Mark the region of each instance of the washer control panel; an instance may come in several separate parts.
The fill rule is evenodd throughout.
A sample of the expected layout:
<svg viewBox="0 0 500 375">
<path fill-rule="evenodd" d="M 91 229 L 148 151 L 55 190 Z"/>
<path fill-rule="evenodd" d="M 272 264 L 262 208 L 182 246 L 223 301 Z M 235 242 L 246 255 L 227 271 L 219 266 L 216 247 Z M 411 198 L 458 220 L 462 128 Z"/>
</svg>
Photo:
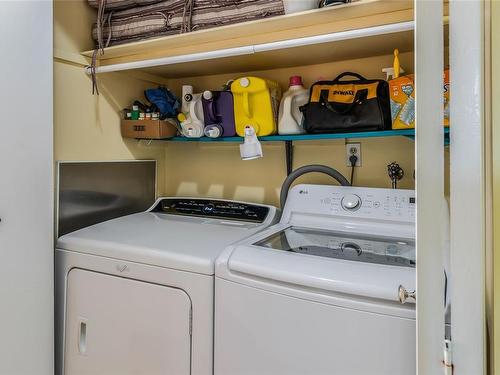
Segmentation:
<svg viewBox="0 0 500 375">
<path fill-rule="evenodd" d="M 401 221 L 406 222 L 414 222 L 416 205 L 415 193 L 413 190 L 369 188 L 342 186 L 312 185 L 296 185 L 290 192 L 287 199 L 287 204 L 283 216 L 289 215 L 291 211 L 317 215 L 329 215 L 368 219 Z"/>
<path fill-rule="evenodd" d="M 164 198 L 151 210 L 154 212 L 159 212 L 176 215 L 193 216 L 245 221 L 263 223 L 269 212 L 269 208 L 265 206 L 255 205 L 245 203 L 229 201 L 188 198 Z"/>
</svg>

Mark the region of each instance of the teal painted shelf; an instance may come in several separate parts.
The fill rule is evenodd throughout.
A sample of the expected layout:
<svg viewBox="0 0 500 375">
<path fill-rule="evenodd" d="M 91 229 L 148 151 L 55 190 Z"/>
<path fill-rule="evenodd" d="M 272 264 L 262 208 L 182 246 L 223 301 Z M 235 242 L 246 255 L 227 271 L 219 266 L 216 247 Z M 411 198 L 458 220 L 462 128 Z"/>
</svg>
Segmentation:
<svg viewBox="0 0 500 375">
<path fill-rule="evenodd" d="M 259 141 L 269 142 L 278 141 L 302 141 L 319 140 L 363 138 L 384 137 L 403 136 L 414 139 L 415 135 L 414 129 L 403 129 L 401 130 L 391 130 L 383 131 L 361 132 L 343 133 L 323 134 L 313 134 L 291 135 L 276 135 L 259 137 Z M 173 142 L 203 142 L 207 143 L 214 142 L 237 142 L 241 143 L 244 139 L 241 137 L 231 137 L 211 138 L 205 137 L 199 138 L 173 137 L 164 141 Z M 449 144 L 449 128 L 444 128 L 445 138 L 445 145 Z"/>
</svg>

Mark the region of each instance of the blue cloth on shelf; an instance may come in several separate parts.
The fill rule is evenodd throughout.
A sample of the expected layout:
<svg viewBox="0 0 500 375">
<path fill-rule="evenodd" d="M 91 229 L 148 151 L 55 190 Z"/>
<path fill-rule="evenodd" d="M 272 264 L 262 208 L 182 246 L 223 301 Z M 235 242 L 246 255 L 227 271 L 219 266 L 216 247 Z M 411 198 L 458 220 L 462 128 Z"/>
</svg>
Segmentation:
<svg viewBox="0 0 500 375">
<path fill-rule="evenodd" d="M 175 118 L 177 114 L 177 110 L 180 106 L 180 100 L 167 88 L 161 86 L 155 89 L 148 89 L 144 91 L 145 96 L 149 102 L 157 106 L 160 113 L 161 117 Z"/>
</svg>

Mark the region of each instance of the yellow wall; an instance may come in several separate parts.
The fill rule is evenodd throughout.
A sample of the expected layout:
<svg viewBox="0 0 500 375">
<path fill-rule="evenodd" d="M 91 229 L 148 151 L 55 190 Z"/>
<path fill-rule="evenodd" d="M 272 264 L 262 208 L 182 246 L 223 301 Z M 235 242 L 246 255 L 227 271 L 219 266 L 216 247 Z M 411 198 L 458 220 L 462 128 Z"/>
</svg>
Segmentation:
<svg viewBox="0 0 500 375">
<path fill-rule="evenodd" d="M 124 140 L 120 135 L 120 111 L 136 98 L 140 98 L 145 88 L 151 87 L 153 83 L 121 73 L 113 73 L 98 75 L 100 96 L 93 96 L 91 92 L 91 80 L 84 72 L 83 66 L 84 60 L 77 54 L 81 51 L 91 49 L 93 45 L 90 35 L 90 28 L 95 19 L 95 12 L 83 1 L 54 1 L 54 52 L 55 56 L 54 67 L 54 154 L 55 160 L 118 160 L 151 159 L 158 160 L 158 191 L 160 195 L 164 190 L 164 163 L 165 151 L 163 145 L 145 146 L 134 140 Z"/>
<path fill-rule="evenodd" d="M 93 48 L 93 43 L 89 32 L 96 16 L 96 11 L 87 5 L 86 0 L 54 0 L 54 49 L 57 53 L 58 50 L 77 55 L 80 50 L 89 50 Z"/>
<path fill-rule="evenodd" d="M 166 157 L 166 195 L 185 195 L 219 197 L 278 204 L 280 187 L 286 175 L 283 143 L 264 144 L 264 158 L 250 161 L 241 161 L 237 144 L 212 145 L 189 143 L 172 143 L 167 146 Z M 390 182 L 386 172 L 386 165 L 394 160 L 400 163 L 406 173 L 399 186 L 403 188 L 413 188 L 414 148 L 412 140 L 401 138 L 379 138 L 361 141 L 363 166 L 355 170 L 355 185 L 382 187 L 390 187 Z M 336 168 L 349 179 L 350 169 L 345 165 L 344 154 L 344 141 L 306 142 L 298 142 L 294 149 L 294 168 L 308 164 L 323 164 Z M 318 175 L 303 176 L 298 182 L 313 183 L 332 183 L 332 179 Z"/>
</svg>

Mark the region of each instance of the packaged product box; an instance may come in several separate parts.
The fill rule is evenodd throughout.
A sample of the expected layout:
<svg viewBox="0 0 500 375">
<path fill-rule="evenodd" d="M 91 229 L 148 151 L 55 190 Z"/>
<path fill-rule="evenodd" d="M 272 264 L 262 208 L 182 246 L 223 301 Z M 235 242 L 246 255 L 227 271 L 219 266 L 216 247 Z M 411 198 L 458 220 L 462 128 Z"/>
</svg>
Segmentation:
<svg viewBox="0 0 500 375">
<path fill-rule="evenodd" d="M 449 73 L 449 69 L 444 70 L 443 79 L 443 88 L 444 110 L 444 126 L 449 127 L 450 123 L 449 119 L 450 111 L 449 103 L 450 101 L 450 86 Z"/>
<path fill-rule="evenodd" d="M 126 138 L 147 139 L 166 139 L 174 137 L 177 132 L 177 128 L 175 125 L 175 120 L 168 119 L 164 121 L 160 120 L 121 120 L 121 131 L 122 137 Z"/>
<path fill-rule="evenodd" d="M 415 127 L 415 100 L 414 79 L 414 75 L 405 75 L 389 81 L 390 100 L 392 123 L 392 129 L 410 129 Z M 450 97 L 449 74 L 449 70 L 448 69 L 443 72 L 443 94 L 444 116 L 443 122 L 444 126 L 449 126 L 449 103 Z"/>
</svg>

